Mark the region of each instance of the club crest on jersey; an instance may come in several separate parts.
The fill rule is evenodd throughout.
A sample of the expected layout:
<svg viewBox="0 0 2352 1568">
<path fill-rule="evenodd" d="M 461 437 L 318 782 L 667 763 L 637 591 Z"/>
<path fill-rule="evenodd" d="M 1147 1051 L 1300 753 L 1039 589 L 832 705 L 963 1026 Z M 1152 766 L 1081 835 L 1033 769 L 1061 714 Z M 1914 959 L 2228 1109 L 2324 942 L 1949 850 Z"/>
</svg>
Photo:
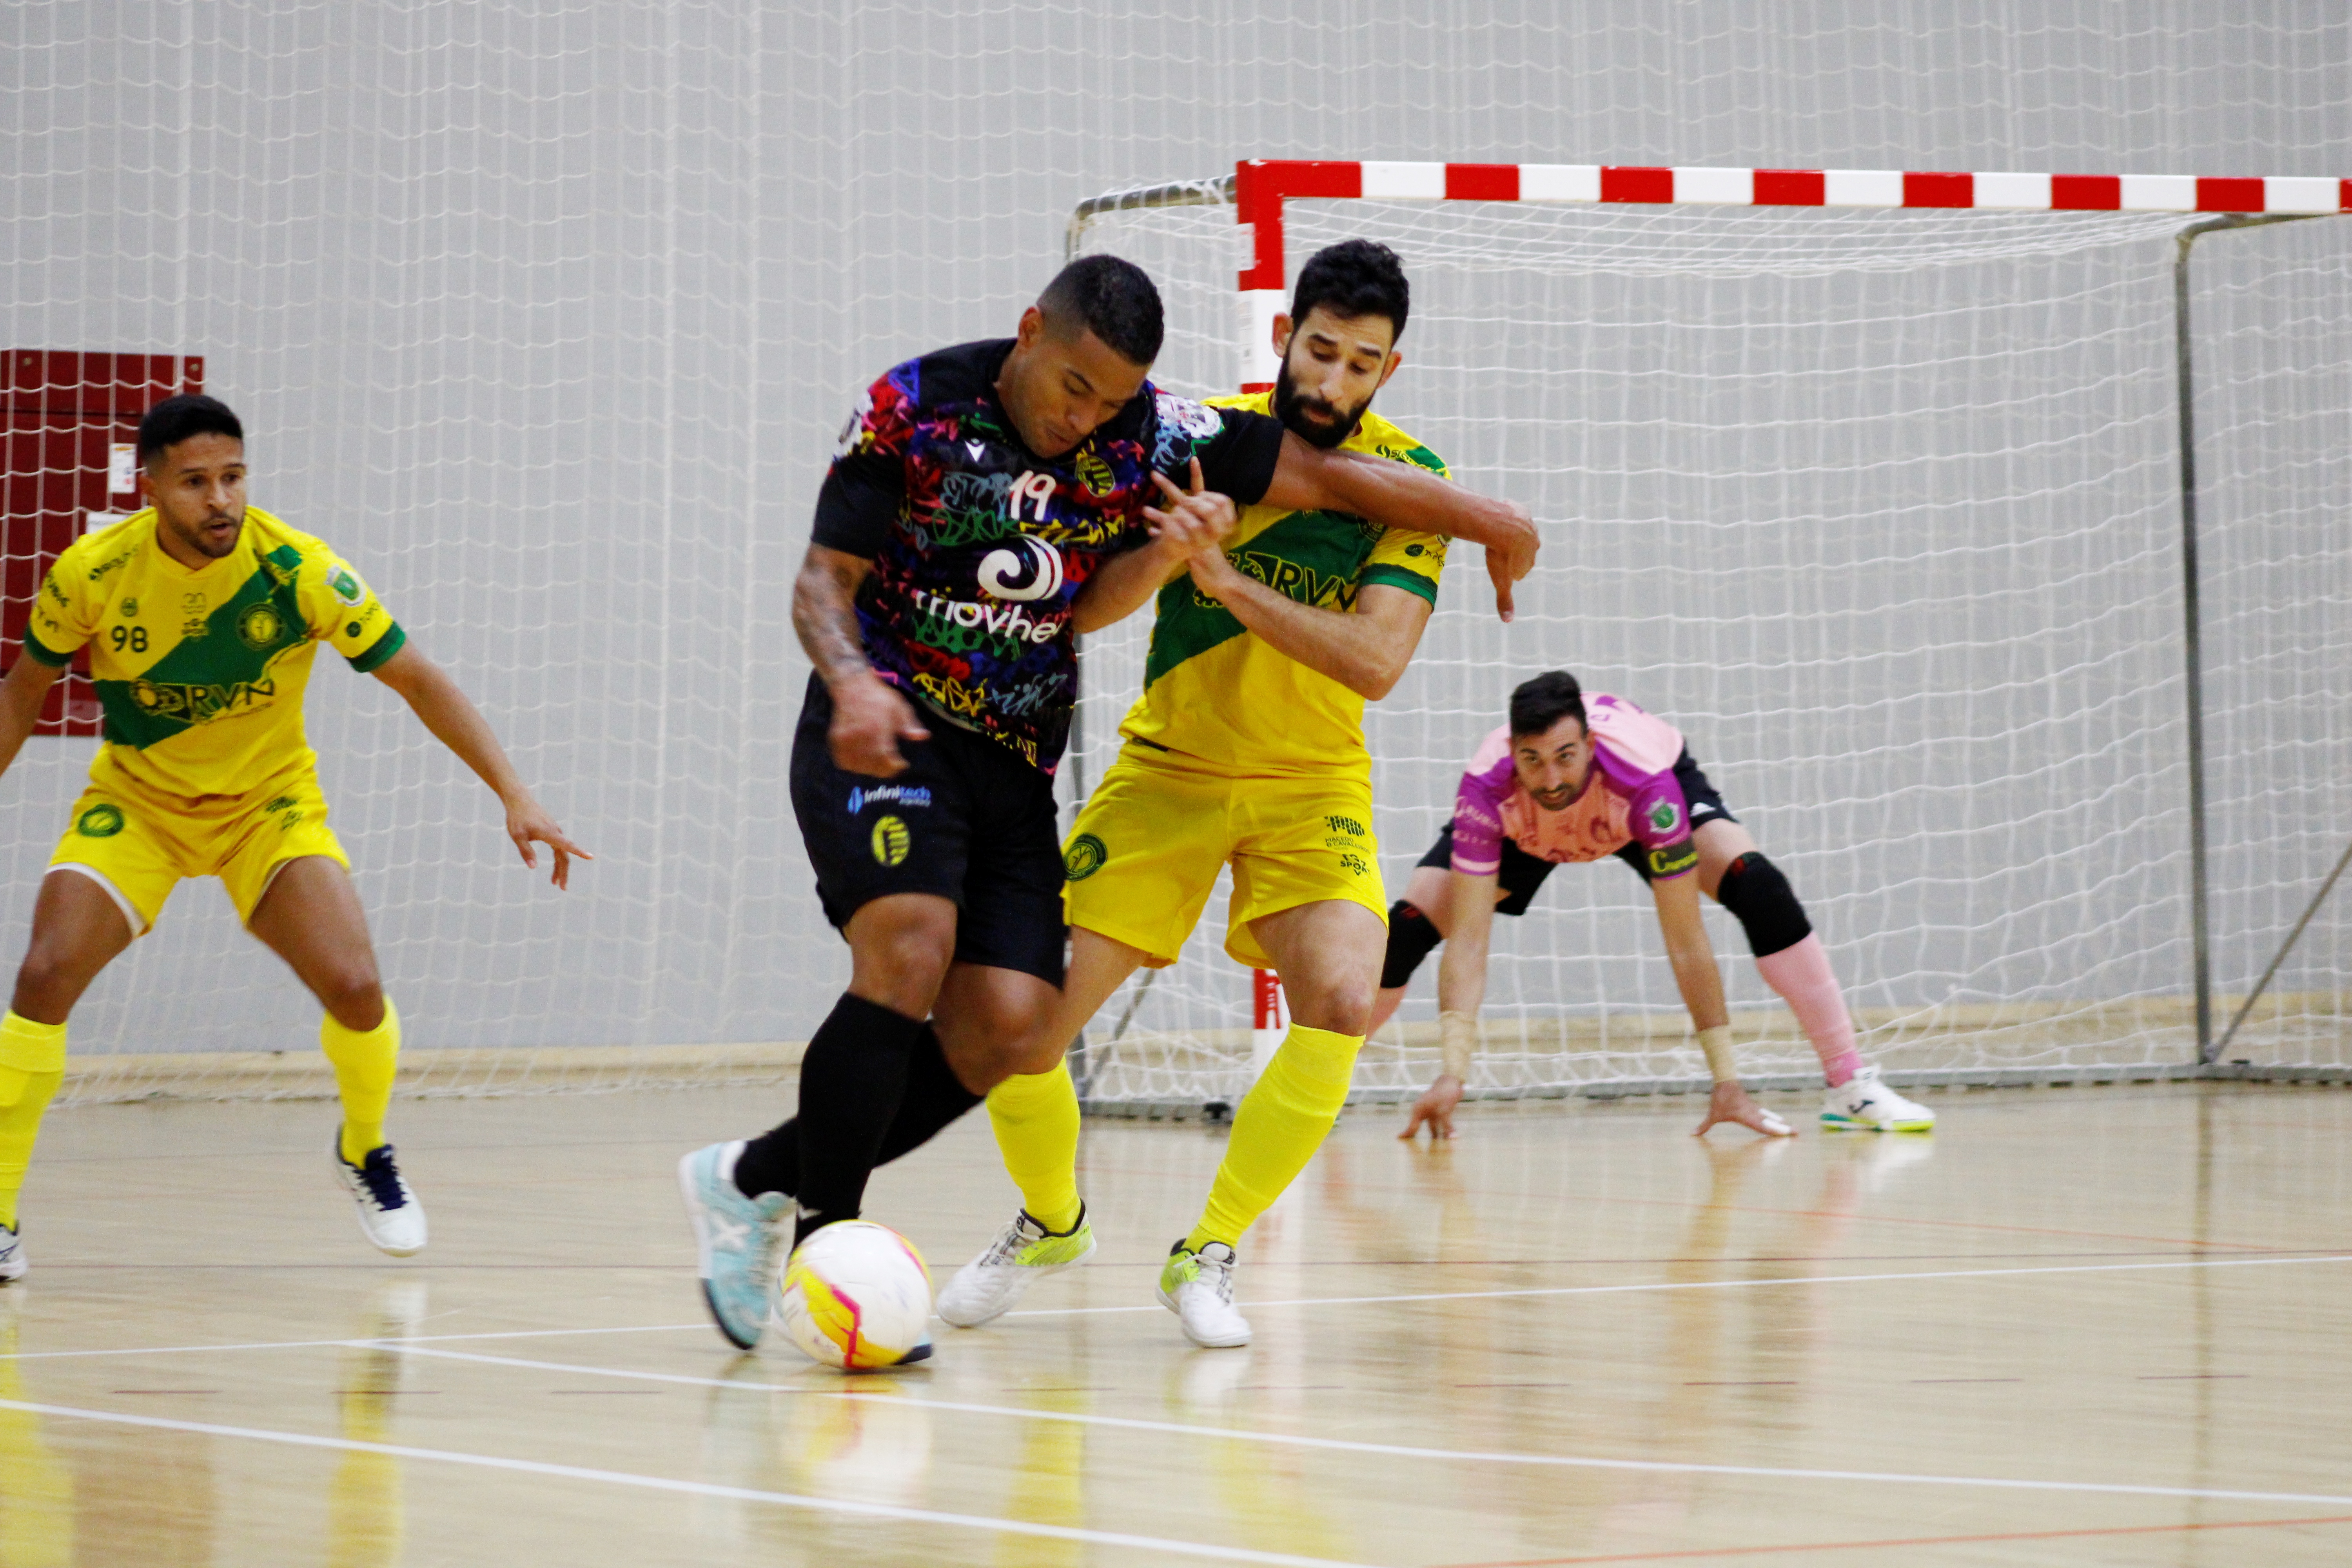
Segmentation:
<svg viewBox="0 0 2352 1568">
<path fill-rule="evenodd" d="M 266 602 L 252 605 L 240 616 L 236 624 L 237 637 L 248 647 L 257 650 L 266 650 L 277 645 L 282 638 L 286 628 L 283 615 L 273 605 Z"/>
<path fill-rule="evenodd" d="M 1649 825 L 1654 832 L 1662 834 L 1672 831 L 1678 824 L 1680 817 L 1679 810 L 1670 802 L 1662 800 L 1655 803 L 1647 813 Z"/>
<path fill-rule="evenodd" d="M 1107 497 L 1114 493 L 1118 487 L 1117 476 L 1108 463 L 1092 451 L 1080 453 L 1073 466 L 1081 483 L 1090 494 L 1099 497 Z"/>
<path fill-rule="evenodd" d="M 348 605 L 358 605 L 366 595 L 366 591 L 355 574 L 347 567 L 340 567 L 331 574 L 327 580 L 329 586 L 341 602 Z"/>
<path fill-rule="evenodd" d="M 1054 597 L 1063 587 L 1066 575 L 1065 563 L 1059 550 L 1048 541 L 1024 536 L 1014 541 L 1013 547 L 992 550 L 980 563 L 977 574 L 981 590 L 999 600 L 1026 603 Z"/>
</svg>

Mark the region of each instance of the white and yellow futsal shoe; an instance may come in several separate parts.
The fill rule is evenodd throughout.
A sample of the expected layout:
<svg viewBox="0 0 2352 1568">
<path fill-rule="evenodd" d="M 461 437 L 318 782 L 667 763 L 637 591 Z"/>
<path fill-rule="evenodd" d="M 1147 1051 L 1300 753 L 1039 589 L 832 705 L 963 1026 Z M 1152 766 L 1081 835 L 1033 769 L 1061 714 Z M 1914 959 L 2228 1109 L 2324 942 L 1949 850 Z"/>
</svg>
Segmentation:
<svg viewBox="0 0 2352 1568">
<path fill-rule="evenodd" d="M 9 1226 L 0 1226 L 0 1285 L 22 1279 L 27 1270 L 27 1258 L 21 1238 L 16 1230 Z"/>
<path fill-rule="evenodd" d="M 1827 1127 L 1879 1131 L 1931 1131 L 1937 1118 L 1932 1110 L 1906 1099 L 1881 1081 L 1880 1070 L 1875 1064 L 1861 1067 L 1846 1083 L 1827 1089 L 1821 1121 Z"/>
<path fill-rule="evenodd" d="M 1248 1344 L 1252 1328 L 1233 1303 L 1233 1277 L 1237 1259 L 1234 1248 L 1221 1242 L 1206 1242 L 1197 1253 L 1188 1249 L 1181 1238 L 1171 1249 L 1157 1285 L 1157 1300 L 1178 1316 L 1187 1339 L 1202 1348 L 1236 1348 Z"/>
<path fill-rule="evenodd" d="M 361 1229 L 370 1243 L 389 1256 L 405 1258 L 423 1250 L 428 1239 L 425 1215 L 397 1167 L 394 1147 L 387 1142 L 370 1152 L 362 1163 L 355 1165 L 341 1155 L 340 1128 L 331 1142 L 331 1155 L 337 1176 L 353 1200 Z"/>
<path fill-rule="evenodd" d="M 977 1328 L 1007 1311 L 1034 1281 L 1083 1261 L 1097 1246 L 1083 1205 L 1076 1222 L 1066 1232 L 1052 1233 L 1024 1208 L 979 1257 L 963 1266 L 938 1294 L 934 1309 L 940 1320 L 959 1328 Z"/>
</svg>

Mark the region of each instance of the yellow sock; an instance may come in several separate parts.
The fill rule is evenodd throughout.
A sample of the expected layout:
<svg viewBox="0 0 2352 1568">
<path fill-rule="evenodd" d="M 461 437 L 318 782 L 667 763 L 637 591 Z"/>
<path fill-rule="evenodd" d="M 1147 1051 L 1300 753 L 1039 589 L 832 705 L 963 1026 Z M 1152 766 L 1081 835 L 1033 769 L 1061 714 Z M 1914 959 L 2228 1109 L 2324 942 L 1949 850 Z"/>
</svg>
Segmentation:
<svg viewBox="0 0 2352 1568">
<path fill-rule="evenodd" d="M 1234 1246 L 1305 1167 L 1329 1131 L 1346 1099 L 1361 1038 L 1294 1024 L 1261 1077 L 1241 1103 L 1202 1219 L 1186 1238 L 1186 1247 L 1194 1250 L 1213 1240 Z"/>
<path fill-rule="evenodd" d="M 0 1021 L 0 1226 L 16 1227 L 19 1197 L 43 1114 L 61 1084 L 67 1052 L 67 1025 L 36 1023 L 11 1010 Z"/>
<path fill-rule="evenodd" d="M 334 1068 L 344 1114 L 341 1141 L 341 1157 L 354 1164 L 362 1163 L 369 1152 L 384 1143 L 384 1123 L 395 1074 L 400 1041 L 398 1015 L 390 996 L 384 997 L 384 1016 L 375 1028 L 362 1032 L 343 1026 L 330 1014 L 322 1018 L 320 1036 L 322 1050 Z"/>
<path fill-rule="evenodd" d="M 1076 1224 L 1082 1211 L 1074 1172 L 1080 1131 L 1080 1105 L 1066 1062 L 1045 1074 L 1011 1076 L 990 1091 L 985 1101 L 1005 1168 L 1023 1194 L 1024 1209 L 1049 1231 L 1066 1231 Z"/>
</svg>

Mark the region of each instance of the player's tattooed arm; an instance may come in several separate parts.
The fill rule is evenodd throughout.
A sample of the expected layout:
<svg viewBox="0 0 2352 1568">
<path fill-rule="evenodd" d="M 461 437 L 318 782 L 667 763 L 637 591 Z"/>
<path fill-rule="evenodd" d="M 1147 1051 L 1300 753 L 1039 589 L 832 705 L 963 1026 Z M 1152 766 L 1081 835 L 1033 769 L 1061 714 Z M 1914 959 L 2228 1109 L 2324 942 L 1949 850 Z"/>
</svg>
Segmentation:
<svg viewBox="0 0 2352 1568">
<path fill-rule="evenodd" d="M 1442 534 L 1484 545 L 1501 619 L 1514 618 L 1513 585 L 1531 570 L 1541 541 L 1527 510 L 1515 502 L 1480 496 L 1412 464 L 1342 451 L 1323 451 L 1286 431 L 1280 459 L 1264 503 L 1286 510 L 1330 510 L 1349 512 L 1386 526 Z"/>
<path fill-rule="evenodd" d="M 5 773 L 37 725 L 47 692 L 64 671 L 22 652 L 0 684 L 0 773 Z"/>
<path fill-rule="evenodd" d="M 1198 458 L 1192 460 L 1188 487 L 1181 489 L 1163 475 L 1154 474 L 1167 506 L 1143 509 L 1151 542 L 1142 548 L 1112 558 L 1097 569 L 1072 604 L 1072 626 L 1076 632 L 1090 633 L 1115 623 L 1136 610 L 1199 558 L 1223 558 L 1219 549 L 1236 525 L 1239 516 L 1229 497 L 1206 489 Z"/>
<path fill-rule="evenodd" d="M 866 559 L 812 542 L 793 590 L 793 620 L 797 636 L 833 700 L 835 710 L 827 736 L 834 763 L 847 772 L 887 778 L 903 771 L 907 765 L 898 745 L 900 740 L 919 741 L 929 738 L 909 701 L 877 676 L 866 654 L 855 611 L 855 596 L 871 564 Z"/>
<path fill-rule="evenodd" d="M 499 797 L 506 812 L 506 828 L 527 868 L 537 868 L 536 844 L 546 844 L 553 856 L 551 881 L 558 889 L 567 889 L 572 858 L 589 860 L 594 858 L 568 838 L 524 784 L 484 717 L 448 674 L 410 641 L 372 674 L 401 696 L 427 729 L 465 763 Z"/>
</svg>

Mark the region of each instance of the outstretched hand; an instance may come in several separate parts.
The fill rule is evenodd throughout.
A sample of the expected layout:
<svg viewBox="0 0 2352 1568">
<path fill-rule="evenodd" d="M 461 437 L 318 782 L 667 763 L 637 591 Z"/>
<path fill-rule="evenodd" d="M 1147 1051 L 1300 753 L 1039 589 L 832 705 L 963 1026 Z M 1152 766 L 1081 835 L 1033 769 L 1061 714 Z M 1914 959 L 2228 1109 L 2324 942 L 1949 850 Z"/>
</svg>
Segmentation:
<svg viewBox="0 0 2352 1568">
<path fill-rule="evenodd" d="M 595 858 L 570 840 L 536 800 L 526 794 L 508 806 L 507 830 L 527 868 L 537 868 L 536 842 L 547 845 L 554 859 L 551 881 L 559 889 L 567 889 L 571 858 L 592 860 Z"/>
<path fill-rule="evenodd" d="M 1702 1136 L 1717 1124 L 1736 1124 L 1769 1137 L 1793 1137 L 1793 1129 L 1775 1112 L 1758 1104 L 1738 1081 L 1717 1082 L 1711 1093 L 1707 1113 L 1694 1135 Z"/>
<path fill-rule="evenodd" d="M 1423 1126 L 1427 1125 L 1433 1143 L 1455 1137 L 1452 1117 L 1463 1096 L 1464 1087 L 1462 1079 L 1450 1074 L 1441 1074 L 1412 1106 L 1407 1127 L 1397 1136 L 1405 1141 L 1412 1141 Z"/>
</svg>

